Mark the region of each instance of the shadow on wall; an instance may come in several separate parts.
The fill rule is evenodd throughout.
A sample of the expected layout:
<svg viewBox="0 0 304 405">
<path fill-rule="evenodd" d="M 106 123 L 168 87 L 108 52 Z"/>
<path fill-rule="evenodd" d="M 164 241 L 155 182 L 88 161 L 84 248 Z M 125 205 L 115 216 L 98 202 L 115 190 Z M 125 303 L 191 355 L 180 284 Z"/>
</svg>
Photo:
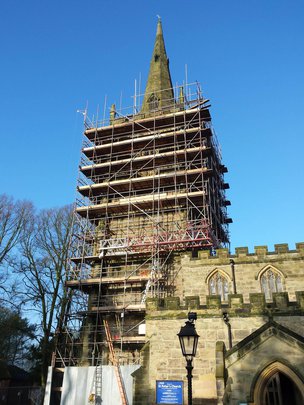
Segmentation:
<svg viewBox="0 0 304 405">
<path fill-rule="evenodd" d="M 193 405 L 217 405 L 217 399 L 193 399 Z"/>
</svg>

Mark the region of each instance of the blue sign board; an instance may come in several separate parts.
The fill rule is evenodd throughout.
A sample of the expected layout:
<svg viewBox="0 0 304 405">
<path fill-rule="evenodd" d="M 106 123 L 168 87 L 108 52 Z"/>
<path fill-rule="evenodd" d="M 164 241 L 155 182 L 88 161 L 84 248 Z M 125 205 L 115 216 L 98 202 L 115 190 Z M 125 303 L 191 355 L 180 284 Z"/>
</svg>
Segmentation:
<svg viewBox="0 0 304 405">
<path fill-rule="evenodd" d="M 170 405 L 168 404 L 182 405 L 183 403 L 183 382 L 181 381 L 174 381 L 170 380 L 170 381 L 163 380 L 161 381 L 156 381 L 156 404 L 163 404 Z"/>
</svg>

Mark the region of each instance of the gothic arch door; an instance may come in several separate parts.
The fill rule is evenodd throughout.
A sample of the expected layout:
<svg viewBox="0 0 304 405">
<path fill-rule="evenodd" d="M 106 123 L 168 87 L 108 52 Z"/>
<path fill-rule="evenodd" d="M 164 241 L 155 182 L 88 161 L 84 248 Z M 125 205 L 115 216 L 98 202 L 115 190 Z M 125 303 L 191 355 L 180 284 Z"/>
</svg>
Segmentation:
<svg viewBox="0 0 304 405">
<path fill-rule="evenodd" d="M 254 405 L 304 405 L 304 387 L 303 383 L 297 375 L 290 369 L 284 365 L 278 362 L 275 362 L 262 371 L 257 381 L 254 392 Z"/>
<path fill-rule="evenodd" d="M 293 381 L 284 374 L 280 372 L 276 372 L 273 376 L 269 378 L 268 382 L 267 382 L 263 391 L 263 399 L 262 404 L 269 405 L 286 405 L 284 404 L 293 405 L 299 405 L 303 404 L 299 390 Z"/>
</svg>

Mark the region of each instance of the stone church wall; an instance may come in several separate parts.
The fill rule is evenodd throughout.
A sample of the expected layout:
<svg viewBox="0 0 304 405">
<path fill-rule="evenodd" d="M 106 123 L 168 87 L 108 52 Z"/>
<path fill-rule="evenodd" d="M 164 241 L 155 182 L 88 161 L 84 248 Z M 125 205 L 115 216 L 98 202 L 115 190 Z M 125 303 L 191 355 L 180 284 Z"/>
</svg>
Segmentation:
<svg viewBox="0 0 304 405">
<path fill-rule="evenodd" d="M 232 273 L 231 260 L 233 260 L 234 264 L 237 293 L 243 294 L 244 302 L 249 302 L 249 297 L 250 293 L 260 293 L 261 289 L 259 277 L 262 271 L 269 265 L 282 274 L 283 284 L 283 291 L 287 291 L 290 300 L 296 300 L 295 291 L 299 290 L 299 284 L 304 285 L 304 243 L 296 243 L 296 250 L 289 250 L 288 244 L 276 244 L 274 252 L 269 252 L 267 246 L 259 246 L 255 248 L 255 253 L 249 253 L 247 247 L 236 248 L 234 256 L 229 254 L 227 249 L 218 249 L 215 256 L 211 256 L 208 250 L 199 252 L 198 258 L 192 258 L 191 253 L 183 254 L 181 258 L 181 269 L 175 282 L 176 288 L 176 295 L 184 300 L 186 296 L 199 296 L 201 304 L 206 304 L 206 296 L 209 295 L 208 278 L 211 274 L 217 270 L 223 273 L 229 279 L 229 292 L 233 293 L 233 277 Z"/>
<path fill-rule="evenodd" d="M 223 319 L 223 312 L 227 312 L 231 328 L 232 346 L 234 347 L 271 320 L 304 337 L 304 244 L 297 244 L 297 249 L 290 252 L 287 245 L 275 245 L 275 252 L 268 252 L 266 247 L 257 247 L 254 254 L 249 254 L 247 248 L 238 248 L 235 255 L 229 256 L 226 249 L 218 250 L 216 256 L 211 256 L 206 252 L 200 252 L 199 258 L 192 258 L 190 254 L 183 254 L 181 258 L 181 268 L 176 278 L 176 291 L 175 296 L 163 299 L 147 298 L 146 335 L 148 342 L 144 350 L 144 363 L 139 374 L 135 375 L 136 387 L 135 404 L 155 404 L 155 380 L 183 380 L 185 388 L 185 400 L 187 391 L 185 361 L 182 357 L 177 334 L 186 319 L 189 311 L 197 312 L 196 330 L 200 336 L 197 355 L 194 360 L 193 381 L 193 404 L 221 404 L 225 386 L 225 372 L 218 359 L 218 343 L 223 342 L 223 353 L 230 348 L 228 329 Z M 236 278 L 237 294 L 229 294 L 227 301 L 222 301 L 220 295 L 209 295 L 208 276 L 215 271 L 225 272 L 230 279 L 229 290 L 233 293 L 231 258 L 234 262 Z M 283 292 L 273 293 L 271 301 L 266 301 L 260 285 L 259 275 L 267 266 L 271 266 L 284 276 Z"/>
</svg>

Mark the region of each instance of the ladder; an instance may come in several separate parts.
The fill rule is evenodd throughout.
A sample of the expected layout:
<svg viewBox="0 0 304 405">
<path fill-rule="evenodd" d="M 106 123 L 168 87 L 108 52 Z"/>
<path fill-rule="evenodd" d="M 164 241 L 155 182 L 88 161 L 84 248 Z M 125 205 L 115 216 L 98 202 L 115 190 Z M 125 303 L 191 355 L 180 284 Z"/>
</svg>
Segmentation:
<svg viewBox="0 0 304 405">
<path fill-rule="evenodd" d="M 107 341 L 111 356 L 111 360 L 114 367 L 115 372 L 118 385 L 118 387 L 122 402 L 122 405 L 129 405 L 125 389 L 121 372 L 118 360 L 116 358 L 114 350 L 113 345 L 111 334 L 108 323 L 108 321 L 104 319 L 103 321 L 105 329 Z"/>
<path fill-rule="evenodd" d="M 97 363 L 95 367 L 94 374 L 94 375 L 91 388 L 90 393 L 88 400 L 89 405 L 93 404 L 98 405 L 102 403 L 102 366 L 97 359 Z"/>
<path fill-rule="evenodd" d="M 102 366 L 100 365 L 98 366 L 96 366 L 95 375 L 95 402 L 96 404 L 98 400 L 100 404 L 102 400 Z"/>
</svg>

